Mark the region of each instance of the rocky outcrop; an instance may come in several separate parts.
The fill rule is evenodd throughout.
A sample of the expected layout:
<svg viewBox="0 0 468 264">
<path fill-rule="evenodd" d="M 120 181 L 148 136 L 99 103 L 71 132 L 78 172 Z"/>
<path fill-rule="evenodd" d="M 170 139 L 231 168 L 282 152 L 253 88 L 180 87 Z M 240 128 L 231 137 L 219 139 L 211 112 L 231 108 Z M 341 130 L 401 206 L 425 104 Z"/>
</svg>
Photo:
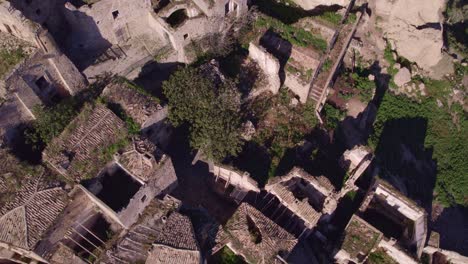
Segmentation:
<svg viewBox="0 0 468 264">
<path fill-rule="evenodd" d="M 443 45 L 442 24 L 443 19 L 442 12 L 444 10 L 445 0 L 431 0 L 429 4 L 427 0 L 414 0 L 410 1 L 404 0 L 370 0 L 370 7 L 375 12 L 376 22 L 376 26 L 383 31 L 382 33 L 399 55 L 415 63 L 421 68 L 429 73 L 433 72 L 436 65 L 441 62 L 443 58 L 442 49 Z"/>
<path fill-rule="evenodd" d="M 311 10 L 319 6 L 330 6 L 337 5 L 345 7 L 346 6 L 350 3 L 350 0 L 293 0 L 293 2 L 294 2 L 301 7 L 306 10 Z"/>
</svg>

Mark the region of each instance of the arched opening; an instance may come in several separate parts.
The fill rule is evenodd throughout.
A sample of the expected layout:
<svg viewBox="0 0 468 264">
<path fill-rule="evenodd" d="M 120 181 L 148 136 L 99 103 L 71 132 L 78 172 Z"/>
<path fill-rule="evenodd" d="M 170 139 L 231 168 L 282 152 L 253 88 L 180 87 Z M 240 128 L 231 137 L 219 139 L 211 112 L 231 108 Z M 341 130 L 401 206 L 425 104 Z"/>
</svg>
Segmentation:
<svg viewBox="0 0 468 264">
<path fill-rule="evenodd" d="M 185 9 L 179 9 L 171 14 L 166 20 L 166 21 L 171 27 L 175 28 L 179 26 L 185 22 L 188 19 L 187 12 Z"/>
</svg>

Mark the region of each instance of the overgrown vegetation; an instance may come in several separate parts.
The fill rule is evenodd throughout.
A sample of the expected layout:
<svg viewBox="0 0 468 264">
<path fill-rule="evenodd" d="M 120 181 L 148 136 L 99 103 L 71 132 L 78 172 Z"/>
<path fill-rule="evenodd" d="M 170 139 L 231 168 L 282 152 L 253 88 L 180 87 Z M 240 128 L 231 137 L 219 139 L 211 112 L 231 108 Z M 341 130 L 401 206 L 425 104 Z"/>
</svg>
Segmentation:
<svg viewBox="0 0 468 264">
<path fill-rule="evenodd" d="M 368 264 L 397 264 L 399 263 L 392 258 L 381 248 L 380 248 L 375 251 L 369 254 L 369 255 L 365 263 Z"/>
<path fill-rule="evenodd" d="M 346 114 L 345 112 L 327 103 L 326 103 L 323 108 L 323 112 L 325 117 L 324 119 L 325 123 L 325 127 L 329 130 L 333 130 L 337 128 L 339 123 L 345 118 Z"/>
<path fill-rule="evenodd" d="M 374 81 L 369 80 L 369 72 L 365 70 L 362 68 L 358 67 L 350 76 L 352 80 L 352 85 L 359 90 L 361 99 L 364 102 L 368 102 L 372 100 L 373 95 L 376 88 L 376 85 Z"/>
<path fill-rule="evenodd" d="M 36 118 L 24 132 L 24 137 L 28 145 L 35 151 L 42 151 L 51 140 L 59 135 L 72 120 L 81 110 L 84 105 L 88 102 L 94 102 L 101 93 L 103 88 L 108 84 L 109 80 L 108 78 L 104 78 L 96 82 L 83 92 L 77 95 L 63 99 L 58 104 L 50 106 L 39 106 L 32 110 Z"/>
<path fill-rule="evenodd" d="M 303 140 L 304 136 L 312 130 L 317 123 L 314 106 L 311 102 L 310 104 L 293 106 L 290 103 L 292 98 L 292 94 L 287 88 L 282 87 L 277 96 L 260 98 L 253 103 L 250 108 L 254 116 L 259 118 L 258 128 L 253 140 L 259 145 L 267 149 L 271 162 L 268 174 L 271 177 L 285 173 L 279 163 L 288 163 L 287 151 L 295 147 Z"/>
<path fill-rule="evenodd" d="M 245 263 L 242 258 L 238 256 L 231 250 L 226 246 L 220 250 L 219 257 L 219 263 L 222 264 L 241 264 Z"/>
<path fill-rule="evenodd" d="M 68 98 L 56 105 L 47 107 L 37 106 L 33 111 L 35 116 L 37 117 L 30 127 L 25 130 L 25 136 L 27 143 L 33 146 L 37 150 L 41 150 L 55 137 L 57 137 L 77 114 L 81 104 L 75 98 Z"/>
<path fill-rule="evenodd" d="M 342 17 L 339 13 L 335 12 L 328 11 L 316 16 L 319 19 L 327 22 L 330 23 L 335 26 L 339 25 L 341 23 Z"/>
<path fill-rule="evenodd" d="M 430 175 L 426 173 L 420 178 L 416 177 L 417 171 L 404 170 L 400 163 L 401 152 L 400 145 L 404 145 L 419 159 L 426 159 L 428 151 L 432 153 L 432 158 L 437 164 L 437 176 L 435 180 L 435 198 L 445 205 L 468 205 L 468 164 L 465 159 L 468 155 L 468 128 L 467 115 L 459 104 L 454 104 L 450 107 L 439 107 L 434 97 L 426 98 L 420 103 L 415 102 L 403 96 L 397 96 L 390 93 L 386 93 L 380 106 L 374 126 L 374 132 L 369 142 L 376 150 L 377 157 L 384 170 L 390 174 L 402 176 L 411 187 L 409 191 L 415 193 L 421 192 L 423 188 L 430 188 Z M 427 194 L 429 200 L 432 196 L 432 190 L 426 190 Z"/>
<path fill-rule="evenodd" d="M 240 128 L 241 124 L 240 113 L 240 96 L 237 91 L 236 83 L 232 80 L 228 79 L 219 84 L 215 84 L 213 80 L 203 75 L 199 69 L 191 67 L 187 67 L 179 70 L 172 75 L 170 79 L 163 83 L 163 91 L 169 102 L 169 120 L 175 126 L 179 126 L 185 123 L 190 126 L 190 143 L 192 148 L 201 150 L 207 158 L 219 161 L 230 155 L 237 155 L 241 148 Z"/>
<path fill-rule="evenodd" d="M 259 16 L 255 24 L 256 28 L 267 28 L 272 30 L 278 34 L 283 38 L 288 41 L 292 44 L 297 46 L 306 47 L 312 47 L 319 51 L 324 52 L 327 48 L 327 42 L 319 36 L 317 36 L 312 33 L 301 28 L 296 27 L 292 25 L 288 25 L 281 22 L 281 21 L 271 17 L 265 16 Z"/>
<path fill-rule="evenodd" d="M 24 59 L 26 55 L 22 48 L 18 48 L 18 49 L 12 51 L 1 49 L 0 52 L 0 78 L 3 78 L 5 74 L 6 74 L 17 64 L 23 59 Z"/>
</svg>

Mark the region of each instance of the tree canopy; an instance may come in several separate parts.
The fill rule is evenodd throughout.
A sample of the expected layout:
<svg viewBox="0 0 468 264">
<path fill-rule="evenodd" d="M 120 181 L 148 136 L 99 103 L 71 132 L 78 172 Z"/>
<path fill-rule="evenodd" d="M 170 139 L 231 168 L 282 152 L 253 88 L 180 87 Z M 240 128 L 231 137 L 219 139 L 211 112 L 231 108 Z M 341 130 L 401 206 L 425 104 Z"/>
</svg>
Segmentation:
<svg viewBox="0 0 468 264">
<path fill-rule="evenodd" d="M 238 154 L 241 149 L 242 142 L 240 135 L 241 120 L 240 115 L 240 96 L 237 90 L 236 83 L 232 80 L 226 78 L 221 83 L 217 84 L 212 80 L 201 73 L 199 69 L 191 67 L 187 67 L 179 70 L 172 75 L 170 79 L 163 83 L 163 91 L 169 102 L 169 120 L 175 127 L 185 123 L 189 124 L 190 128 L 190 143 L 192 148 L 202 150 L 204 154 L 207 158 L 219 161 L 227 156 Z"/>
</svg>

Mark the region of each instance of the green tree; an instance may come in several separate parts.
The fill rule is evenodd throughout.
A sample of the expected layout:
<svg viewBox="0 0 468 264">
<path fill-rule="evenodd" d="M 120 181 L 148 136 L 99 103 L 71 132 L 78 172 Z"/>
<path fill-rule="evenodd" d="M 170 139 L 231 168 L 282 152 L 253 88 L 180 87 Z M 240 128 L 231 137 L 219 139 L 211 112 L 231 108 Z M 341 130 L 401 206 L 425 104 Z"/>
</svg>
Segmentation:
<svg viewBox="0 0 468 264">
<path fill-rule="evenodd" d="M 199 149 L 209 158 L 218 161 L 229 155 L 237 155 L 241 149 L 240 126 L 241 122 L 240 115 L 240 96 L 237 90 L 236 84 L 233 80 L 226 79 L 219 85 L 214 84 L 214 82 L 200 73 L 198 69 L 191 67 L 187 67 L 180 70 L 173 74 L 170 79 L 163 83 L 163 91 L 169 102 L 169 120 L 175 127 L 187 122 L 190 126 L 190 143 L 192 148 Z"/>
</svg>

